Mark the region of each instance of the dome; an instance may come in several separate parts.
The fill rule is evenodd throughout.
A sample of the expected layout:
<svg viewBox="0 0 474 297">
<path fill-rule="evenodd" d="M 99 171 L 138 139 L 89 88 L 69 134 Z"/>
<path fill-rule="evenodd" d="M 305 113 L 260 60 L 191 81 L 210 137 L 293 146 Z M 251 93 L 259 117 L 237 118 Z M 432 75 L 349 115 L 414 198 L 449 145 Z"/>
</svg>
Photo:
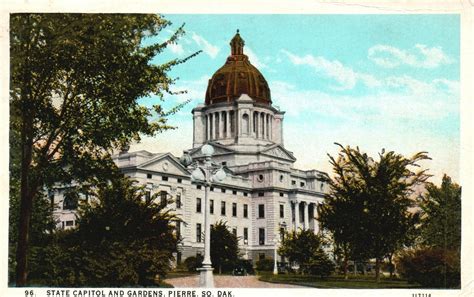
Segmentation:
<svg viewBox="0 0 474 297">
<path fill-rule="evenodd" d="M 254 102 L 267 105 L 271 105 L 271 99 L 270 90 L 267 82 L 263 76 L 257 68 L 251 64 L 247 56 L 243 53 L 244 41 L 237 30 L 236 34 L 230 42 L 231 50 L 231 55 L 227 58 L 226 62 L 221 68 L 217 70 L 209 81 L 206 93 L 205 105 L 207 105 L 224 102 L 230 103 L 239 98 L 242 94 L 246 94 L 252 98 Z"/>
</svg>

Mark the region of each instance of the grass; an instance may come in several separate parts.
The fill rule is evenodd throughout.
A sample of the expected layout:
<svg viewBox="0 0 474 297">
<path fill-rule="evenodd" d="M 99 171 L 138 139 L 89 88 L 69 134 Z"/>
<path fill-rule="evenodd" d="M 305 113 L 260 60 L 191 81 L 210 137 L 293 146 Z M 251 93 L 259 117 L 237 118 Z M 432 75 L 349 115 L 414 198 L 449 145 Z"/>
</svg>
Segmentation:
<svg viewBox="0 0 474 297">
<path fill-rule="evenodd" d="M 307 275 L 287 274 L 274 275 L 270 273 L 261 273 L 259 276 L 259 280 L 269 282 L 296 285 L 319 288 L 336 288 L 359 289 L 377 289 L 400 288 L 419 288 L 420 286 L 416 284 L 411 284 L 404 280 L 392 279 L 382 277 L 378 284 L 373 276 L 350 276 L 346 281 L 343 276 L 331 276 L 325 279 L 319 277 Z"/>
</svg>

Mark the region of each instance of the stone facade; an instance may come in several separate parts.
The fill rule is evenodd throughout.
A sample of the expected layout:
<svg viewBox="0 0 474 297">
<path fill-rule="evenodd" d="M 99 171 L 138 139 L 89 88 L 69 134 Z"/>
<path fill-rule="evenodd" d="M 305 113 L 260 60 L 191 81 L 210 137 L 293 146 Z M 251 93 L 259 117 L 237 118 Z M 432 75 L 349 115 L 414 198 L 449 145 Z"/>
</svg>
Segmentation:
<svg viewBox="0 0 474 297">
<path fill-rule="evenodd" d="M 202 161 L 201 147 L 206 143 L 214 147 L 213 161 L 226 169 L 227 177 L 222 183 L 214 183 L 209 191 L 211 223 L 224 220 L 231 230 L 237 234 L 241 251 L 245 258 L 256 260 L 262 257 L 272 258 L 282 230 L 310 229 L 318 233 L 317 212 L 317 205 L 323 201 L 327 186 L 323 181 L 327 174 L 317 170 L 298 170 L 292 166 L 296 160 L 293 153 L 284 148 L 283 133 L 284 112 L 271 105 L 270 92 L 266 87 L 266 81 L 262 84 L 264 92 L 258 94 L 258 85 L 255 81 L 235 80 L 250 75 L 246 74 L 252 72 L 252 76 L 264 81 L 263 76 L 248 61 L 243 52 L 243 40 L 238 37 L 240 47 L 231 54 L 226 63 L 227 68 L 232 69 L 232 63 L 247 62 L 237 68 L 240 73 L 227 73 L 221 77 L 217 71 L 210 83 L 206 96 L 206 104 L 196 106 L 192 111 L 194 124 L 193 147 L 183 152 L 191 157 L 194 162 Z M 175 156 L 169 153 L 153 153 L 146 151 L 124 152 L 114 156 L 114 161 L 124 174 L 144 185 L 151 194 L 160 193 L 174 202 L 168 206 L 184 220 L 177 228 L 183 239 L 178 257 L 178 261 L 203 252 L 204 245 L 200 232 L 204 232 L 204 187 L 191 182 L 192 167 L 187 167 Z M 60 207 L 56 210 L 60 227 L 69 228 L 74 227 L 74 209 L 64 209 L 65 204 L 64 189 L 59 188 L 52 194 L 52 198 Z M 211 91 L 212 83 L 223 87 L 231 85 L 235 89 L 226 95 L 224 91 L 218 93 L 218 100 L 214 98 Z M 249 90 L 259 96 L 259 100 L 255 100 L 246 93 L 240 93 L 235 90 Z M 235 37 L 230 44 L 232 48 L 236 48 Z M 232 85 L 226 79 L 233 80 Z"/>
</svg>

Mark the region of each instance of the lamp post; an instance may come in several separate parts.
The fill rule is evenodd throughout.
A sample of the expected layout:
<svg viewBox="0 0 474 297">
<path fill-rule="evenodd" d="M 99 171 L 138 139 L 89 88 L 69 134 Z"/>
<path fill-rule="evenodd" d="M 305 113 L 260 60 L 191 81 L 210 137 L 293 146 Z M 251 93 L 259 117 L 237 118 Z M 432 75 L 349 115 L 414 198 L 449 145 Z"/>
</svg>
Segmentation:
<svg viewBox="0 0 474 297">
<path fill-rule="evenodd" d="M 209 208 L 209 188 L 213 182 L 220 182 L 225 179 L 226 175 L 222 167 L 212 163 L 211 156 L 213 155 L 214 151 L 213 147 L 207 144 L 201 147 L 201 152 L 206 159 L 202 165 L 197 164 L 196 167 L 191 174 L 191 180 L 194 182 L 201 183 L 205 187 L 204 208 L 204 224 L 205 228 L 204 249 L 204 257 L 202 267 L 197 269 L 200 273 L 199 287 L 214 288 L 213 271 L 210 254 L 210 231 Z M 190 165 L 190 156 L 184 158 Z"/>
</svg>

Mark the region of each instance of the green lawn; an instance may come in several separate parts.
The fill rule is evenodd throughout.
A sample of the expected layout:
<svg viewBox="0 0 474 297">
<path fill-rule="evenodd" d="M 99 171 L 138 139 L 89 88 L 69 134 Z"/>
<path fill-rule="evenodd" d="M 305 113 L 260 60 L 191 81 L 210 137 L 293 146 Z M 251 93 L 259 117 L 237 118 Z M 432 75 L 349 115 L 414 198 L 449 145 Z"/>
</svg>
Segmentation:
<svg viewBox="0 0 474 297">
<path fill-rule="evenodd" d="M 393 288 L 419 288 L 420 286 L 416 284 L 410 284 L 406 281 L 386 278 L 381 278 L 380 282 L 376 283 L 374 276 L 349 276 L 349 280 L 345 280 L 342 276 L 332 276 L 325 279 L 322 279 L 318 277 L 306 275 L 286 274 L 274 275 L 270 273 L 261 273 L 258 278 L 262 281 L 277 283 L 291 284 L 319 288 L 331 288 L 368 289 L 372 288 L 376 289 Z"/>
</svg>

